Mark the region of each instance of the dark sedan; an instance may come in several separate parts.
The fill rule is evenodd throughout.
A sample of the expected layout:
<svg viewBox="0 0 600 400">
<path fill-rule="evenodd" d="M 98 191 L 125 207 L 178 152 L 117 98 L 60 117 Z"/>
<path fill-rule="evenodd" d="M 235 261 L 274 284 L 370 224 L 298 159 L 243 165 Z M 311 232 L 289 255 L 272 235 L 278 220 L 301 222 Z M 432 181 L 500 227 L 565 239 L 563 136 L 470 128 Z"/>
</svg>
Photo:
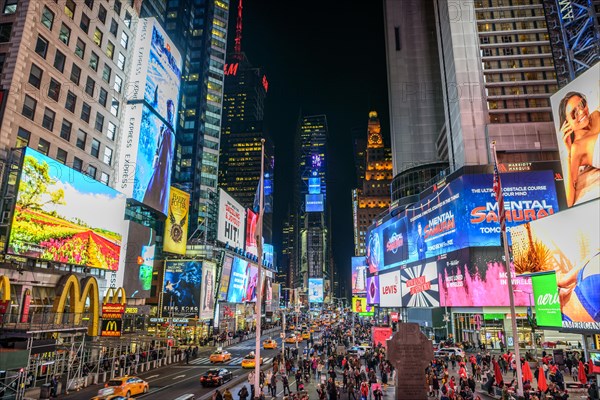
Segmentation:
<svg viewBox="0 0 600 400">
<path fill-rule="evenodd" d="M 212 386 L 219 386 L 233 378 L 232 372 L 224 368 L 214 368 L 216 369 L 211 369 L 207 371 L 200 377 L 200 381 L 203 387 Z"/>
</svg>

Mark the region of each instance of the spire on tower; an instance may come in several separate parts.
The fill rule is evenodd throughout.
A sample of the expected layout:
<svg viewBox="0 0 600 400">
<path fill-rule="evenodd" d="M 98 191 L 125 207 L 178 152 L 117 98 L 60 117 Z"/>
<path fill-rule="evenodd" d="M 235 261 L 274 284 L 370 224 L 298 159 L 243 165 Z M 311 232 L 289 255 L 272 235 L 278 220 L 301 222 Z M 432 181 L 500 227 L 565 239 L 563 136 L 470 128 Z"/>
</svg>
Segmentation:
<svg viewBox="0 0 600 400">
<path fill-rule="evenodd" d="M 241 54 L 241 50 L 242 28 L 242 11 L 243 7 L 242 4 L 242 0 L 239 0 L 238 7 L 238 12 L 236 24 L 236 32 L 234 48 L 234 52 L 237 54 Z"/>
</svg>

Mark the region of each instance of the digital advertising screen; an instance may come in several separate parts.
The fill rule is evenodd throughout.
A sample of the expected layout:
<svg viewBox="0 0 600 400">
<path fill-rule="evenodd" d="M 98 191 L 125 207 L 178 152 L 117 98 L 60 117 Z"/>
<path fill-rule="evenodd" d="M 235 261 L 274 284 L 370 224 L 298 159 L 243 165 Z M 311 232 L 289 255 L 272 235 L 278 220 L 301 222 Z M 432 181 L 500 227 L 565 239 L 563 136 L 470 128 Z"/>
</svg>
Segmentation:
<svg viewBox="0 0 600 400">
<path fill-rule="evenodd" d="M 377 305 L 380 303 L 379 282 L 379 275 L 376 275 L 367 277 L 367 305 Z"/>
<path fill-rule="evenodd" d="M 391 220 L 389 220 L 381 224 L 372 225 L 368 228 L 366 236 L 366 258 L 369 269 L 369 274 L 373 274 L 384 269 L 384 255 L 383 234 L 383 230 L 385 227 Z"/>
<path fill-rule="evenodd" d="M 258 289 L 259 291 L 258 282 L 258 268 L 255 264 L 247 263 L 246 274 L 247 275 L 246 282 L 246 286 L 245 293 L 242 300 L 245 302 L 256 302 L 257 294 Z"/>
<path fill-rule="evenodd" d="M 152 228 L 139 224 L 133 222 L 129 222 L 129 226 L 126 246 L 123 250 L 125 255 L 123 285 L 128 297 L 135 298 L 145 298 L 149 297 L 152 284 L 152 274 L 155 267 L 159 267 L 157 263 L 161 262 L 155 259 L 156 247 L 156 233 Z"/>
<path fill-rule="evenodd" d="M 216 278 L 216 265 L 214 262 L 204 261 L 202 265 L 202 289 L 200 299 L 200 313 L 199 317 L 202 319 L 212 319 L 214 314 Z"/>
<path fill-rule="evenodd" d="M 508 291 L 507 276 L 503 256 L 503 251 L 499 246 L 490 248 L 479 248 L 463 249 L 450 253 L 438 259 L 439 288 L 440 306 L 465 307 L 500 306 L 510 306 Z M 513 290 L 515 306 L 530 306 L 530 293 L 532 293 L 531 278 L 515 275 L 514 266 L 511 265 Z M 495 296 L 490 296 L 491 292 Z"/>
<path fill-rule="evenodd" d="M 169 205 L 167 217 L 165 224 L 165 231 L 164 236 L 163 251 L 181 255 L 185 255 L 187 242 L 189 212 L 190 198 L 190 194 L 171 186 L 170 192 Z"/>
<path fill-rule="evenodd" d="M 322 303 L 324 299 L 323 278 L 309 278 L 309 288 L 308 286 L 309 294 L 309 303 Z"/>
<path fill-rule="evenodd" d="M 309 177 L 308 180 L 308 193 L 311 194 L 320 194 L 321 192 L 321 178 L 319 177 Z"/>
<path fill-rule="evenodd" d="M 367 312 L 367 302 L 365 297 L 353 297 L 352 300 L 352 311 L 356 313 L 363 313 Z"/>
<path fill-rule="evenodd" d="M 365 293 L 367 288 L 366 286 L 367 282 L 367 273 L 366 258 L 360 256 L 358 257 L 352 257 L 352 293 L 355 294 L 361 293 Z"/>
<path fill-rule="evenodd" d="M 246 209 L 246 228 L 245 247 L 245 251 L 255 256 L 258 256 L 258 251 L 256 237 L 256 232 L 258 219 L 258 215 L 250 209 Z"/>
<path fill-rule="evenodd" d="M 389 220 L 382 230 L 384 250 L 383 251 L 384 265 L 396 265 L 403 262 L 409 258 L 409 246 L 407 224 L 406 218 L 402 217 Z"/>
<path fill-rule="evenodd" d="M 439 291 L 437 263 L 435 259 L 428 262 L 419 262 L 414 265 L 413 264 L 401 270 L 401 283 L 402 307 L 413 307 L 420 308 L 439 307 Z"/>
<path fill-rule="evenodd" d="M 8 244 L 8 253 L 62 263 L 78 265 L 114 271 L 118 269 L 123 234 L 126 228 L 124 218 L 126 199 L 121 193 L 34 150 L 26 147 L 25 151 Z"/>
<path fill-rule="evenodd" d="M 274 265 L 274 248 L 272 244 L 263 243 L 263 260 L 272 265 Z"/>
<path fill-rule="evenodd" d="M 392 272 L 384 273 L 379 275 L 380 302 L 379 305 L 381 307 L 402 307 L 401 300 L 400 273 L 400 271 L 394 271 Z"/>
<path fill-rule="evenodd" d="M 217 240 L 227 244 L 234 248 L 244 249 L 246 236 L 245 237 L 246 214 L 245 208 L 226 192 L 222 189 L 219 189 L 219 212 L 217 232 Z"/>
<path fill-rule="evenodd" d="M 179 260 L 175 261 L 166 261 L 163 283 L 163 288 L 162 315 L 165 316 L 171 315 L 193 317 L 199 315 L 202 277 L 202 262 L 193 260 Z"/>
<path fill-rule="evenodd" d="M 387 348 L 387 340 L 390 339 L 393 334 L 392 327 L 379 327 L 375 326 L 371 328 L 372 330 L 372 341 L 375 347 L 381 344 L 385 348 Z"/>
<path fill-rule="evenodd" d="M 247 282 L 247 274 L 248 262 L 238 257 L 234 257 L 232 263 L 227 302 L 234 303 L 243 303 L 246 294 Z"/>
<path fill-rule="evenodd" d="M 535 307 L 536 324 L 541 327 L 562 327 L 562 317 L 558 289 L 555 272 L 549 273 L 539 273 L 531 276 L 533 291 L 533 299 Z"/>
<path fill-rule="evenodd" d="M 567 204 L 569 207 L 589 201 L 600 197 L 600 142 L 598 138 L 600 131 L 600 86 L 599 82 L 600 70 L 600 63 L 597 63 L 588 70 L 554 94 L 550 98 L 562 167 Z"/>
<path fill-rule="evenodd" d="M 305 197 L 306 202 L 305 207 L 306 205 L 306 212 L 323 212 L 324 210 L 324 198 L 323 194 L 307 194 Z"/>
<path fill-rule="evenodd" d="M 227 299 L 228 290 L 230 282 L 230 278 L 232 267 L 234 257 L 229 255 L 225 255 L 222 268 L 220 281 L 219 288 L 218 301 L 226 301 Z"/>
<path fill-rule="evenodd" d="M 597 221 L 600 221 L 600 208 L 597 202 L 589 202 L 563 211 L 551 217 L 538 220 L 511 229 L 513 257 L 516 271 L 520 274 L 555 271 L 562 315 L 562 327 L 572 329 L 600 331 L 600 290 L 598 290 L 600 279 L 600 232 Z"/>
</svg>

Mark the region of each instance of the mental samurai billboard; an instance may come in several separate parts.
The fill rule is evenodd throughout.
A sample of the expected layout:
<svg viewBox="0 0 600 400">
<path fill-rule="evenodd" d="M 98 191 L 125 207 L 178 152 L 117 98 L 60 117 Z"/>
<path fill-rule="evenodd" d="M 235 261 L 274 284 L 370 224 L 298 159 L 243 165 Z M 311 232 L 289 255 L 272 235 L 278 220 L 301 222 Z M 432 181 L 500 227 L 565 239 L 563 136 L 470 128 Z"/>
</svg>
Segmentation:
<svg viewBox="0 0 600 400">
<path fill-rule="evenodd" d="M 177 261 L 166 261 L 163 287 L 164 296 L 163 294 L 162 310 L 163 316 L 199 316 L 202 275 L 202 262 L 193 260 Z"/>
<path fill-rule="evenodd" d="M 179 52 L 153 17 L 139 20 L 133 55 L 134 74 L 126 94 L 128 101 L 124 108 L 125 129 L 120 153 L 118 187 L 125 195 L 166 215 L 168 206 L 171 178 L 171 171 L 175 145 L 175 127 L 178 110 L 182 60 Z M 118 113 L 119 103 L 113 98 L 111 107 Z"/>
<path fill-rule="evenodd" d="M 8 245 L 8 253 L 62 263 L 78 265 L 114 271 L 118 269 L 123 233 L 126 225 L 124 221 L 125 197 L 113 189 L 34 150 L 27 148 L 25 150 Z"/>
<path fill-rule="evenodd" d="M 593 201 L 561 212 L 551 218 L 543 219 L 519 226 L 511 231 L 513 256 L 516 273 L 526 274 L 551 271 L 555 272 L 562 316 L 562 327 L 581 330 L 600 331 L 600 230 L 598 224 L 600 220 L 600 205 Z"/>
<path fill-rule="evenodd" d="M 563 174 L 567 204 L 569 207 L 589 201 L 600 197 L 600 78 L 600 63 L 597 63 L 566 86 L 551 96 L 551 102 Z"/>
</svg>

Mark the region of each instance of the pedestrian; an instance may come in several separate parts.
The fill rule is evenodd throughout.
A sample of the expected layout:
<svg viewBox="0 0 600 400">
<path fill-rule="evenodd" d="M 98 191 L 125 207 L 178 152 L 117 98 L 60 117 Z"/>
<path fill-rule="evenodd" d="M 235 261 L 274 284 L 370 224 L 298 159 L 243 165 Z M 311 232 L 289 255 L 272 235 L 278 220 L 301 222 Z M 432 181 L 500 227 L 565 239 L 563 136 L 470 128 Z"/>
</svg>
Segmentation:
<svg viewBox="0 0 600 400">
<path fill-rule="evenodd" d="M 270 388 L 272 397 L 276 397 L 277 385 L 277 374 L 272 374 L 272 375 L 270 379 Z"/>
<path fill-rule="evenodd" d="M 223 400 L 223 397 L 221 393 L 218 389 L 216 389 L 212 397 L 212 400 Z"/>
<path fill-rule="evenodd" d="M 288 395 L 291 395 L 291 391 L 289 385 L 289 380 L 287 375 L 283 375 L 282 377 L 283 389 L 283 393 L 284 397 L 286 394 L 286 390 Z"/>
<path fill-rule="evenodd" d="M 58 393 L 58 379 L 56 375 L 54 375 L 51 381 L 51 396 L 49 397 L 57 397 Z"/>
<path fill-rule="evenodd" d="M 366 382 L 368 381 L 363 381 L 361 384 L 360 388 L 361 400 L 368 400 L 369 394 L 369 384 Z"/>
<path fill-rule="evenodd" d="M 233 397 L 229 389 L 230 388 L 226 388 L 223 393 L 223 400 L 233 400 Z"/>
<path fill-rule="evenodd" d="M 238 392 L 238 396 L 239 400 L 245 400 L 248 398 L 248 394 L 249 394 L 247 389 L 246 386 L 242 386 L 242 387 Z"/>
</svg>

